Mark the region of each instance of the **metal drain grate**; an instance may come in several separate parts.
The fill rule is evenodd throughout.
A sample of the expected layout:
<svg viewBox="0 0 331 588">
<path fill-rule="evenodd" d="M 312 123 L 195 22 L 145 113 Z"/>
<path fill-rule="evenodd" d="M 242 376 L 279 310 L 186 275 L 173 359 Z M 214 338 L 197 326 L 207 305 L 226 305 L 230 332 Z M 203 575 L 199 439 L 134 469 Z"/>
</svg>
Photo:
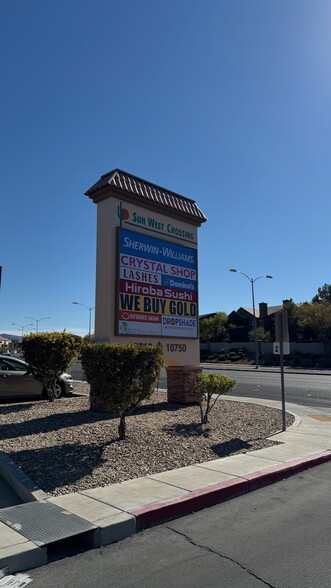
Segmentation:
<svg viewBox="0 0 331 588">
<path fill-rule="evenodd" d="M 88 521 L 64 509 L 45 500 L 22 504 L 6 508 L 0 510 L 0 521 L 4 523 L 19 533 L 39 546 L 45 545 L 96 529 L 96 527 Z"/>
</svg>

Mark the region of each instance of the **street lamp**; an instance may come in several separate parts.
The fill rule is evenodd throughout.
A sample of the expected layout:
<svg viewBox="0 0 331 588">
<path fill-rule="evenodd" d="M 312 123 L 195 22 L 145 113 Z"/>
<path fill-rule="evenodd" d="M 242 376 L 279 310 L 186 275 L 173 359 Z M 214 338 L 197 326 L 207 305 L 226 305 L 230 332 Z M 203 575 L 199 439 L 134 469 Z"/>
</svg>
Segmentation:
<svg viewBox="0 0 331 588">
<path fill-rule="evenodd" d="M 90 307 L 82 303 L 78 302 L 73 302 L 71 303 L 77 305 L 81 305 L 83 306 L 89 310 L 89 330 L 88 332 L 89 338 L 90 340 L 91 330 L 91 311 L 96 307 Z"/>
<path fill-rule="evenodd" d="M 22 340 L 24 336 L 24 329 L 29 326 L 34 326 L 33 323 L 28 324 L 24 325 L 21 325 L 16 323 L 12 323 L 12 325 L 19 326 L 17 327 L 21 328 L 22 332 Z"/>
<path fill-rule="evenodd" d="M 256 360 L 256 369 L 260 368 L 259 367 L 259 356 L 258 352 L 257 331 L 257 324 L 255 310 L 254 284 L 254 282 L 258 280 L 258 279 L 265 278 L 271 279 L 274 277 L 270 275 L 264 275 L 253 278 L 250 277 L 246 274 L 236 269 L 231 269 L 228 271 L 232 272 L 239 273 L 243 275 L 251 282 L 252 298 L 253 307 L 254 327 L 255 350 Z"/>
<path fill-rule="evenodd" d="M 27 316 L 25 316 L 25 318 L 33 320 L 36 322 L 36 333 L 38 333 L 38 325 L 41 320 L 50 319 L 50 317 L 44 317 L 37 319 L 33 317 Z"/>
</svg>

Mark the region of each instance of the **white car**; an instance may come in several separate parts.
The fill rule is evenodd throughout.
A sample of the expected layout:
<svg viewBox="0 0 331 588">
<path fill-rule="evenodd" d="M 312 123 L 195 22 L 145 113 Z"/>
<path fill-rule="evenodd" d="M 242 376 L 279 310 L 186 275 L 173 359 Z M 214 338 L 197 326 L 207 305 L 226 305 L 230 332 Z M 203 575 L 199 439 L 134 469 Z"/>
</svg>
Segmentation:
<svg viewBox="0 0 331 588">
<path fill-rule="evenodd" d="M 28 373 L 28 367 L 25 361 L 13 357 L 3 353 L 0 357 L 0 398 L 9 398 L 37 396 L 47 398 L 47 393 L 42 384 L 34 378 L 32 374 Z M 64 394 L 71 394 L 74 389 L 72 375 L 65 373 L 56 381 L 54 395 L 54 399 L 58 399 Z"/>
</svg>

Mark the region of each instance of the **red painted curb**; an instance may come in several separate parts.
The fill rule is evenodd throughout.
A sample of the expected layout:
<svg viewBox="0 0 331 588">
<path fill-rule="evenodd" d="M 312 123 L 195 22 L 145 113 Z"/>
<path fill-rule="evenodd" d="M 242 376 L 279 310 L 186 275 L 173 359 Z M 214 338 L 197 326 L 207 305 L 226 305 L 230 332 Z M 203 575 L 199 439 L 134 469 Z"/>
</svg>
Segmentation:
<svg viewBox="0 0 331 588">
<path fill-rule="evenodd" d="M 292 461 L 275 466 L 269 468 L 255 473 L 244 476 L 249 483 L 249 491 L 253 491 L 267 485 L 281 480 L 300 472 L 325 462 L 331 460 L 331 452 L 326 452 L 324 451 L 304 458 L 300 458 Z"/>
<path fill-rule="evenodd" d="M 226 500 L 243 494 L 249 492 L 249 483 L 245 479 L 237 477 L 227 481 L 201 489 L 190 492 L 180 498 L 156 504 L 148 505 L 144 507 L 130 511 L 129 512 L 136 517 L 136 530 L 140 531 L 158 523 L 200 510 L 206 507 L 211 506 Z"/>
<path fill-rule="evenodd" d="M 141 531 L 159 523 L 185 515 L 236 497 L 289 477 L 299 472 L 331 460 L 331 451 L 325 451 L 303 458 L 301 458 L 282 464 L 277 465 L 258 472 L 240 477 L 236 477 L 231 480 L 190 492 L 177 499 L 150 505 L 129 511 L 136 519 L 136 530 Z"/>
</svg>

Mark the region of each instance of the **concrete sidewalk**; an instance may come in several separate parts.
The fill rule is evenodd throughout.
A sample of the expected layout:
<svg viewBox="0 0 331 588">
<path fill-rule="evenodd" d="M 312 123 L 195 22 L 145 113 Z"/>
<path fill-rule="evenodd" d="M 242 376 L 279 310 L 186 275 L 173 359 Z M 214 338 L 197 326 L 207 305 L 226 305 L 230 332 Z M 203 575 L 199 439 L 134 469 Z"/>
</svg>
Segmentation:
<svg viewBox="0 0 331 588">
<path fill-rule="evenodd" d="M 152 525 L 219 503 L 285 478 L 331 459 L 331 408 L 329 413 L 317 409 L 287 403 L 286 410 L 295 414 L 295 422 L 287 431 L 278 433 L 270 438 L 281 443 L 272 447 L 236 455 L 144 477 L 108 486 L 50 498 L 41 502 L 58 507 L 59 512 L 77 517 L 85 523 L 90 522 L 90 530 L 86 536 L 91 547 L 95 547 L 116 542 Z M 48 560 L 48 543 L 38 544 L 27 535 L 22 535 L 22 529 L 6 523 L 0 522 L 0 568 L 8 566 L 10 572 L 21 571 L 45 564 Z M 248 398 L 226 397 L 226 400 L 251 403 L 280 408 L 279 401 L 268 401 Z"/>
</svg>

